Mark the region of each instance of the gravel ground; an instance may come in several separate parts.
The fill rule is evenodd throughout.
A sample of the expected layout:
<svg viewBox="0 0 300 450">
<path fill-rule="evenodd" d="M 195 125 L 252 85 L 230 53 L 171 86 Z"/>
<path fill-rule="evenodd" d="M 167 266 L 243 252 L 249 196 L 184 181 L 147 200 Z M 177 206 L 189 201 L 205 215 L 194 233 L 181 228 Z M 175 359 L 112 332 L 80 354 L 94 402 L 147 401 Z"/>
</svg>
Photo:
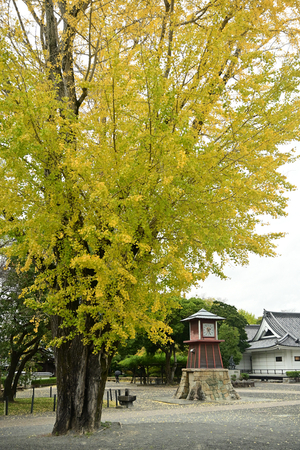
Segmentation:
<svg viewBox="0 0 300 450">
<path fill-rule="evenodd" d="M 130 385 L 121 382 L 117 387 L 123 390 L 129 388 L 131 394 L 136 395 L 137 399 L 132 408 L 104 408 L 102 420 L 110 423 L 109 428 L 103 428 L 92 435 L 71 435 L 55 437 L 50 435 L 54 422 L 54 413 L 37 416 L 33 415 L 19 417 L 9 416 L 0 418 L 0 450 L 78 450 L 84 448 L 91 450 L 115 450 L 119 448 L 126 450 L 180 450 L 188 449 L 203 450 L 223 450 L 227 449 L 260 450 L 268 449 L 293 450 L 300 450 L 300 385 L 257 382 L 255 388 L 237 389 L 242 400 L 219 403 L 204 403 L 173 400 L 175 388 L 160 386 L 142 386 Z M 49 388 L 35 389 L 35 396 L 49 395 Z M 18 392 L 18 397 L 31 395 L 30 391 Z M 115 383 L 109 383 L 107 387 L 116 388 Z"/>
</svg>

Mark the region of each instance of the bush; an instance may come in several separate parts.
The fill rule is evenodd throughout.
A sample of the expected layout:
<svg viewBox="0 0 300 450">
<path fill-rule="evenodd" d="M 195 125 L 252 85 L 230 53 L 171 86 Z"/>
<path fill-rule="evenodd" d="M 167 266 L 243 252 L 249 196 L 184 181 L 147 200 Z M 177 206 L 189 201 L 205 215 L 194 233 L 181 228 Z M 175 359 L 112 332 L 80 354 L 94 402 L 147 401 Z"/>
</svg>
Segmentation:
<svg viewBox="0 0 300 450">
<path fill-rule="evenodd" d="M 22 372 L 21 376 L 20 376 L 18 381 L 18 385 L 27 387 L 26 386 L 31 384 L 32 376 L 33 375 L 29 372 Z"/>
<path fill-rule="evenodd" d="M 231 381 L 236 381 L 237 377 L 234 373 L 232 376 L 231 374 Z"/>
<path fill-rule="evenodd" d="M 240 380 L 248 380 L 249 378 L 249 374 L 247 373 L 241 373 L 240 376 Z"/>
<path fill-rule="evenodd" d="M 56 383 L 56 377 L 52 377 L 50 378 L 45 378 L 32 380 L 31 385 L 37 387 L 35 386 L 40 386 L 47 385 L 45 386 L 51 385 L 55 385 Z"/>
<path fill-rule="evenodd" d="M 299 382 L 300 380 L 300 371 L 287 371 L 286 374 L 289 378 L 293 378 L 296 382 Z"/>
</svg>

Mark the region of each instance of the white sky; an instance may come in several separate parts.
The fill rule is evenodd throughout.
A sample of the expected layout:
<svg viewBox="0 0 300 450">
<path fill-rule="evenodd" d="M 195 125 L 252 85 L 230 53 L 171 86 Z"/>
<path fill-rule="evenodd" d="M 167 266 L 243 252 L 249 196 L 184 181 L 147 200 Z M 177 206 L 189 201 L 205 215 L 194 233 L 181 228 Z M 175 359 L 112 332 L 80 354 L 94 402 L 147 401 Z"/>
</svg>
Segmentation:
<svg viewBox="0 0 300 450">
<path fill-rule="evenodd" d="M 252 313 L 257 317 L 262 316 L 264 309 L 272 311 L 291 311 L 300 312 L 300 276 L 299 272 L 300 262 L 300 160 L 292 164 L 285 166 L 282 171 L 287 177 L 288 181 L 297 186 L 299 190 L 289 193 L 288 216 L 279 219 L 269 220 L 270 226 L 263 229 L 267 231 L 280 231 L 288 233 L 285 237 L 277 241 L 277 252 L 279 256 L 275 258 L 263 258 L 256 255 L 250 255 L 248 266 L 229 266 L 225 269 L 225 273 L 230 279 L 222 280 L 212 275 L 198 288 L 193 288 L 188 297 L 196 296 L 201 297 L 212 297 L 233 305 L 238 309 L 243 309 Z M 300 150 L 300 144 L 297 149 Z"/>
</svg>

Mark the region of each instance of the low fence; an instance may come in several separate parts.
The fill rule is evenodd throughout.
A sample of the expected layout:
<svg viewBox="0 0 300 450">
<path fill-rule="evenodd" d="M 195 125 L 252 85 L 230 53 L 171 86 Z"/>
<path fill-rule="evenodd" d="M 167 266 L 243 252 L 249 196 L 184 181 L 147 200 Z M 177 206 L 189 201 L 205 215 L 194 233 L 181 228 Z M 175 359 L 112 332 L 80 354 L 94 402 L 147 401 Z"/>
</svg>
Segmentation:
<svg viewBox="0 0 300 450">
<path fill-rule="evenodd" d="M 106 400 L 108 408 L 114 405 L 117 407 L 119 406 L 119 402 L 118 398 L 122 395 L 122 390 L 120 389 L 114 389 L 108 388 L 110 389 L 106 389 L 104 395 L 103 399 Z M 50 386 L 49 393 L 49 397 L 54 399 L 53 400 L 53 412 L 55 412 L 57 404 L 57 394 L 55 394 L 54 395 L 52 386 Z M 32 387 L 31 405 L 30 409 L 30 413 L 32 414 L 34 410 L 35 392 L 35 387 Z M 8 398 L 7 396 L 4 400 L 4 415 L 8 415 L 9 411 L 9 403 Z M 123 390 L 125 396 L 129 396 L 129 389 L 124 389 L 126 390 Z"/>
<path fill-rule="evenodd" d="M 122 390 L 120 389 L 114 389 L 108 388 L 110 389 L 106 389 L 104 395 L 104 399 L 106 399 L 108 409 L 110 406 L 110 404 L 114 403 L 116 408 L 117 406 L 118 408 L 119 404 L 118 397 L 122 395 Z M 124 391 L 124 395 L 127 396 L 129 396 L 129 389 L 125 389 Z"/>
<path fill-rule="evenodd" d="M 53 395 L 53 391 L 52 386 L 50 386 L 49 395 L 51 399 L 53 397 L 53 409 L 54 413 L 56 409 L 56 403 L 57 395 L 55 394 Z M 32 387 L 31 405 L 30 409 L 30 413 L 32 414 L 34 409 L 35 393 L 35 387 Z M 8 397 L 7 397 L 5 398 L 4 399 L 4 415 L 8 415 L 9 409 L 9 404 Z"/>
<path fill-rule="evenodd" d="M 160 377 L 142 376 L 123 377 L 119 376 L 119 381 L 126 382 L 132 384 L 138 383 L 142 385 L 153 385 L 151 384 L 159 385 L 164 384 L 164 380 Z M 116 378 L 111 376 L 107 378 L 107 381 L 112 382 L 116 382 Z M 180 380 L 180 376 L 178 381 L 179 382 Z"/>
</svg>

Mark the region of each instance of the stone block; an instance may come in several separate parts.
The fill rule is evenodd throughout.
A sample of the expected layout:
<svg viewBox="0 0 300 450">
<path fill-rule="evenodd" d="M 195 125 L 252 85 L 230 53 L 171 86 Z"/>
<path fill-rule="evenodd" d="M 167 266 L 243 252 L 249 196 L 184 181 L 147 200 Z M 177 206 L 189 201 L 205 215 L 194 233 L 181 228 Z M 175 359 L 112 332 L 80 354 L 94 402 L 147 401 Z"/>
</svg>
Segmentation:
<svg viewBox="0 0 300 450">
<path fill-rule="evenodd" d="M 208 401 L 220 401 L 226 399 L 236 400 L 240 398 L 233 388 L 229 378 L 228 371 L 227 369 L 183 369 L 181 381 L 179 386 L 175 395 L 176 398 L 184 398 L 189 400 Z"/>
</svg>

